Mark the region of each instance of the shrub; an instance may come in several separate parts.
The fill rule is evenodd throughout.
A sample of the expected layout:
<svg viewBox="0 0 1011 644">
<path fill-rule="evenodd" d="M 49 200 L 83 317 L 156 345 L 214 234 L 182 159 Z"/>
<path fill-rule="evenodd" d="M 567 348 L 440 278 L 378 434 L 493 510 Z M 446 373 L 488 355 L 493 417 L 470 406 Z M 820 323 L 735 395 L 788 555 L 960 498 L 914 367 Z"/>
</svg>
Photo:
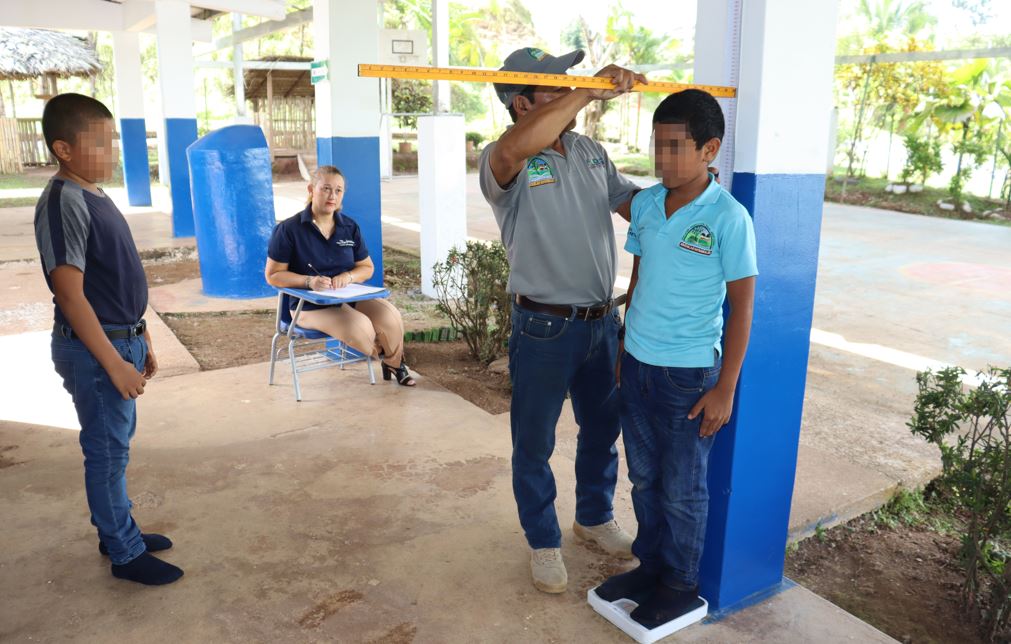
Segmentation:
<svg viewBox="0 0 1011 644">
<path fill-rule="evenodd" d="M 962 597 L 964 606 L 981 624 L 984 636 L 993 641 L 1007 637 L 1011 614 L 1011 568 L 1007 546 L 1011 531 L 1011 370 L 990 367 L 987 372 L 979 374 L 980 384 L 974 389 L 964 389 L 962 379 L 966 372 L 960 368 L 947 368 L 935 373 L 928 370 L 917 374 L 918 392 L 914 406 L 914 413 L 908 425 L 913 433 L 938 446 L 942 458 L 943 472 L 938 482 L 966 519 L 961 531 L 964 580 Z"/>
<path fill-rule="evenodd" d="M 487 363 L 502 355 L 510 333 L 511 299 L 506 289 L 509 272 L 506 250 L 500 242 L 487 243 L 468 241 L 465 250 L 452 249 L 444 262 L 438 263 L 433 267 L 433 284 L 437 293 L 439 310 L 449 317 L 466 341 L 471 356 L 477 360 Z"/>
<path fill-rule="evenodd" d="M 907 160 L 901 174 L 902 182 L 908 184 L 912 178 L 918 177 L 921 184 L 925 184 L 928 177 L 943 170 L 940 141 L 932 141 L 920 139 L 913 135 L 907 135 L 904 140 L 907 153 Z"/>
<path fill-rule="evenodd" d="M 466 133 L 465 137 L 467 141 L 472 141 L 475 148 L 479 147 L 481 143 L 486 139 L 480 132 L 470 131 Z"/>
</svg>

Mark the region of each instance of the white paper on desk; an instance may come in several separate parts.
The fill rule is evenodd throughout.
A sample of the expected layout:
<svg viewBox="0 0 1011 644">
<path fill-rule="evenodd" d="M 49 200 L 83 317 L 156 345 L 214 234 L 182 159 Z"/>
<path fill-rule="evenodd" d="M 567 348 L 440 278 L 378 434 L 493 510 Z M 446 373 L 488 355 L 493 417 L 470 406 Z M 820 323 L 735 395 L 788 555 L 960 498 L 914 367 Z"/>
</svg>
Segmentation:
<svg viewBox="0 0 1011 644">
<path fill-rule="evenodd" d="M 314 290 L 313 293 L 320 296 L 343 299 L 348 299 L 381 292 L 385 289 L 381 287 L 375 287 L 358 284 L 351 284 L 345 287 L 337 289 Z"/>
</svg>

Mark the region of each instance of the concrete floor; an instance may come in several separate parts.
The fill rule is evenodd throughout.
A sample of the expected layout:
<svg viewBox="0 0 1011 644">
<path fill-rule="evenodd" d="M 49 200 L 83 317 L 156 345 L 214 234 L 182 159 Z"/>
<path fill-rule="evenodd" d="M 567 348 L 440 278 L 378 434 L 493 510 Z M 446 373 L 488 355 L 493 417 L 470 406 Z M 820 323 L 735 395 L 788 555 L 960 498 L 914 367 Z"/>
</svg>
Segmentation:
<svg viewBox="0 0 1011 644">
<path fill-rule="evenodd" d="M 628 640 L 585 605 L 585 591 L 624 566 L 572 540 L 574 432 L 564 423 L 553 462 L 559 485 L 558 511 L 564 532 L 563 550 L 571 579 L 568 593 L 548 597 L 530 586 L 526 548 L 516 520 L 509 475 L 508 418 L 492 416 L 422 378 L 414 391 L 383 383 L 370 387 L 362 368 L 311 374 L 305 378 L 305 402 L 294 403 L 289 382 L 267 388 L 263 364 L 155 380 L 139 403 L 140 420 L 129 474 L 136 516 L 145 530 L 168 533 L 177 543 L 164 557 L 187 570 L 181 582 L 162 589 L 140 588 L 111 578 L 88 522 L 81 483 L 80 454 L 75 431 L 1 421 L 0 511 L 7 521 L 0 553 L 0 641 L 227 641 L 458 642 L 620 642 Z M 684 641 L 711 642 L 884 642 L 890 639 L 798 586 L 719 623 L 696 626 L 684 633 Z M 620 522 L 634 526 L 624 472 L 615 510 Z"/>
</svg>

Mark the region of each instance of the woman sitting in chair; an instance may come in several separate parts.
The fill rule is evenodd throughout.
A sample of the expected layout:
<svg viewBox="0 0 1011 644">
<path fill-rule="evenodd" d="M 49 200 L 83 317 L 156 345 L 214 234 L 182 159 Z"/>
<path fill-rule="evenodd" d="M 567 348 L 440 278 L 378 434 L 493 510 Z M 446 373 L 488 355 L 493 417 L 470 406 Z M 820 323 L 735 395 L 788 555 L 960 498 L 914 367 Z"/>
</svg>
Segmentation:
<svg viewBox="0 0 1011 644">
<path fill-rule="evenodd" d="M 345 177 L 335 166 L 320 166 L 308 186 L 309 198 L 305 209 L 277 225 L 270 240 L 265 272 L 267 282 L 273 286 L 317 290 L 346 287 L 350 284 L 363 282 L 373 277 L 374 267 L 356 221 L 340 212 L 345 190 Z M 403 357 L 403 323 L 399 311 L 386 299 L 371 299 L 343 305 L 320 306 L 305 302 L 298 321 L 298 326 L 319 331 L 340 340 L 361 353 L 374 356 L 381 355 L 384 380 L 394 377 L 400 385 L 415 386 Z"/>
</svg>

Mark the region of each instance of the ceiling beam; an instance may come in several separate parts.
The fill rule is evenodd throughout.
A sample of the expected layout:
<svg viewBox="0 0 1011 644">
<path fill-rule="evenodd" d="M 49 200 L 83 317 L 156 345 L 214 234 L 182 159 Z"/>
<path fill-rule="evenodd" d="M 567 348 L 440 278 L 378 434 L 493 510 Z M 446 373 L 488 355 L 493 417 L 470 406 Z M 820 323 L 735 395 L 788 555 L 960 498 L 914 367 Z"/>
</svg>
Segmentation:
<svg viewBox="0 0 1011 644">
<path fill-rule="evenodd" d="M 103 0 L 51 0 L 47 1 L 33 0 L 35 1 L 0 2 L 0 26 L 51 29 L 65 29 L 99 31 L 123 31 L 123 9 L 121 5 Z"/>
<path fill-rule="evenodd" d="M 284 19 L 286 14 L 285 2 L 281 0 L 186 0 L 193 6 L 224 12 L 236 12 L 248 15 L 257 16 L 277 21 Z"/>
<path fill-rule="evenodd" d="M 311 22 L 313 18 L 313 10 L 312 7 L 287 14 L 282 20 L 272 21 L 266 21 L 252 27 L 246 28 L 227 36 L 214 40 L 211 44 L 210 48 L 196 54 L 199 55 L 226 48 L 251 40 L 257 39 L 269 34 L 293 28 L 307 22 Z"/>
<path fill-rule="evenodd" d="M 310 70 L 312 64 L 308 61 L 300 62 L 278 61 L 274 62 L 268 61 L 243 61 L 241 65 L 243 69 L 282 70 Z M 234 69 L 234 63 L 230 61 L 194 61 L 194 67 L 203 68 L 215 68 Z"/>
<path fill-rule="evenodd" d="M 857 55 L 837 56 L 835 61 L 837 65 L 844 64 L 867 63 L 887 63 L 950 60 L 965 60 L 985 58 L 1004 58 L 1011 57 L 1011 47 L 999 47 L 997 48 L 903 52 L 893 52 L 869 55 Z"/>
</svg>

